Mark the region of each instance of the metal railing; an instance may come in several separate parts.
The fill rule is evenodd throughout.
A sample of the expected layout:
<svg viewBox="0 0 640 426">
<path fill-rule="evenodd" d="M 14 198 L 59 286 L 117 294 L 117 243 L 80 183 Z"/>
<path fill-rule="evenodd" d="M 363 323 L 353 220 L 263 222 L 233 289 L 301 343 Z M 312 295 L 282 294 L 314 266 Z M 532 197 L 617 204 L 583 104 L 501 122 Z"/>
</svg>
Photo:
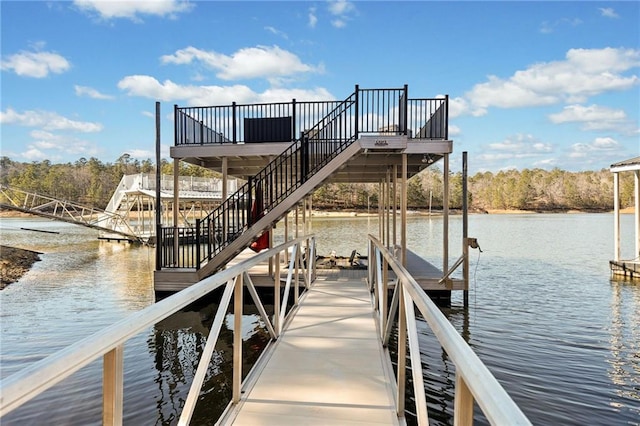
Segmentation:
<svg viewBox="0 0 640 426">
<path fill-rule="evenodd" d="M 0 416 L 4 416 L 100 357 L 103 357 L 103 425 L 121 425 L 123 421 L 124 361 L 123 351 L 125 342 L 181 309 L 224 286 L 224 291 L 180 417 L 179 424 L 186 425 L 190 422 L 232 295 L 234 302 L 233 353 L 233 379 L 232 402 L 239 402 L 242 386 L 242 345 L 243 287 L 247 288 L 273 341 L 280 335 L 287 317 L 298 302 L 301 282 L 308 289 L 315 278 L 315 262 L 304 262 L 302 254 L 304 249 L 308 259 L 315 259 L 315 238 L 309 235 L 286 242 L 205 279 L 146 308 L 4 379 L 0 383 Z M 274 318 L 269 317 L 248 274 L 250 268 L 271 258 L 274 259 Z M 281 298 L 281 275 L 280 262 L 281 252 L 290 250 L 284 290 Z M 291 291 L 293 291 L 293 306 L 289 307 L 287 303 Z"/>
<path fill-rule="evenodd" d="M 454 425 L 473 425 L 474 403 L 475 401 L 492 425 L 530 425 L 530 422 L 500 384 L 411 275 L 402 265 L 402 260 L 398 259 L 373 236 L 369 235 L 369 254 L 368 279 L 378 314 L 383 345 L 388 345 L 397 314 L 397 333 L 398 337 L 397 360 L 397 384 L 396 407 L 399 415 L 403 414 L 405 406 L 407 351 L 411 362 L 417 420 L 420 425 L 429 425 L 425 389 L 423 381 L 419 344 L 416 321 L 416 306 L 437 339 L 456 367 L 454 407 Z M 389 288 L 388 276 L 389 266 L 397 277 L 391 302 L 389 302 L 387 296 Z"/>
<path fill-rule="evenodd" d="M 21 211 L 40 216 L 54 219 L 120 235 L 136 242 L 145 243 L 142 237 L 131 227 L 127 218 L 117 212 L 107 211 L 73 202 L 54 198 L 49 196 L 2 185 L 0 189 L 0 207 Z"/>
<path fill-rule="evenodd" d="M 224 106 L 174 107 L 175 125 L 175 145 L 196 145 L 238 143 L 248 143 L 260 141 L 281 142 L 294 142 L 300 133 L 309 132 L 320 120 L 338 107 L 343 101 L 298 101 L 294 99 L 290 102 L 247 104 L 233 104 Z M 352 118 L 363 133 L 404 134 L 420 139 L 448 140 L 448 96 L 441 98 L 408 99 L 408 86 L 400 89 L 357 89 L 359 109 Z M 262 130 L 264 134 L 256 140 L 255 130 Z"/>
</svg>

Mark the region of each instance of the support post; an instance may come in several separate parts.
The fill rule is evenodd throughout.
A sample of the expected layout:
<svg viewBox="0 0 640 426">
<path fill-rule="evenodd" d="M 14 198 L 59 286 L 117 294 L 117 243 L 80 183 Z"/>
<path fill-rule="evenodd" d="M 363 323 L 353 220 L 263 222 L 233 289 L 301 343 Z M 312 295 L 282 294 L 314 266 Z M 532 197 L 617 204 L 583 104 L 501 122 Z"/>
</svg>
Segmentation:
<svg viewBox="0 0 640 426">
<path fill-rule="evenodd" d="M 223 157 L 222 162 L 222 198 L 221 203 L 223 203 L 227 200 L 228 196 L 228 157 Z M 228 233 L 228 227 L 227 214 L 222 214 L 222 236 L 221 241 L 226 241 Z M 221 225 L 217 223 L 213 226 L 218 226 Z"/>
<path fill-rule="evenodd" d="M 103 360 L 103 425 L 122 425 L 123 421 L 123 362 L 123 345 L 119 345 L 104 355 Z"/>
<path fill-rule="evenodd" d="M 173 207 L 172 212 L 173 216 L 174 238 L 174 245 L 173 243 L 174 255 L 173 257 L 175 265 L 180 263 L 179 254 L 179 243 L 178 220 L 179 218 L 178 213 L 179 191 L 179 159 L 174 159 L 173 168 Z"/>
<path fill-rule="evenodd" d="M 240 274 L 236 279 L 234 291 L 234 321 L 233 344 L 233 381 L 232 400 L 235 405 L 240 401 L 242 378 L 242 315 L 243 303 L 242 299 L 243 291 L 243 274 Z"/>
<path fill-rule="evenodd" d="M 402 264 L 405 268 L 407 264 L 407 195 L 408 163 L 407 154 L 402 153 L 402 178 L 401 201 L 401 235 L 402 257 Z"/>
<path fill-rule="evenodd" d="M 635 205 L 635 257 L 640 256 L 640 170 L 636 170 L 634 173 Z"/>
<path fill-rule="evenodd" d="M 619 173 L 614 171 L 614 260 L 619 262 L 620 258 L 620 192 Z"/>
<path fill-rule="evenodd" d="M 280 294 L 281 290 L 280 288 L 281 284 L 280 279 L 280 251 L 275 256 L 274 288 L 274 316 L 273 320 L 274 324 L 274 328 L 278 338 L 281 332 L 280 311 L 281 307 L 280 306 L 281 295 Z"/>
<path fill-rule="evenodd" d="M 463 278 L 464 282 L 463 299 L 463 306 L 467 309 L 469 300 L 469 252 L 468 229 L 468 197 L 467 176 L 468 172 L 467 167 L 467 153 L 465 150 L 462 154 L 462 199 L 463 221 L 462 249 L 464 258 L 463 263 Z"/>
<path fill-rule="evenodd" d="M 444 154 L 443 177 L 443 273 L 449 270 L 448 263 L 448 259 L 449 251 L 448 247 L 449 233 L 449 164 L 449 154 Z"/>
<path fill-rule="evenodd" d="M 397 353 L 398 357 L 397 362 L 397 384 L 396 407 L 398 417 L 404 418 L 405 402 L 406 374 L 407 335 L 406 314 L 405 297 L 399 297 L 398 318 L 398 334 Z M 403 293 L 402 283 L 399 279 L 396 285 L 396 290 L 401 296 Z"/>
<path fill-rule="evenodd" d="M 473 409 L 474 401 L 473 396 L 466 383 L 459 373 L 456 373 L 455 385 L 454 408 L 454 426 L 469 426 L 473 425 Z"/>
<path fill-rule="evenodd" d="M 397 245 L 397 184 L 397 173 L 398 169 L 397 164 L 394 164 L 392 168 L 392 216 L 393 220 L 392 225 L 392 233 L 393 237 L 392 239 L 392 243 L 394 247 Z"/>
<path fill-rule="evenodd" d="M 162 171 L 161 159 L 160 112 L 160 102 L 156 102 L 156 114 L 155 118 L 156 132 L 156 153 L 156 172 L 155 181 L 156 185 L 155 198 L 155 214 L 156 230 L 155 234 L 156 238 L 156 254 L 155 259 L 156 261 L 155 270 L 159 272 L 162 268 L 162 234 L 161 230 L 162 226 L 161 184 L 161 175 Z M 177 104 L 174 107 L 174 117 L 177 117 Z"/>
</svg>

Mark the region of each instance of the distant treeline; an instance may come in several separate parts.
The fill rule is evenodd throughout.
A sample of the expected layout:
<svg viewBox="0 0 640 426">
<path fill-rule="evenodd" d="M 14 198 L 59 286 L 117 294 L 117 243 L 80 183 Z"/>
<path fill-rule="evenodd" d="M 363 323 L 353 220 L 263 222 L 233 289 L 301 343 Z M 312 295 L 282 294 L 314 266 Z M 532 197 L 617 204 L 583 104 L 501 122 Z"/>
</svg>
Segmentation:
<svg viewBox="0 0 640 426">
<path fill-rule="evenodd" d="M 550 171 L 541 169 L 531 169 L 479 173 L 468 177 L 469 209 L 473 211 L 504 210 L 559 211 L 575 210 L 588 211 L 604 211 L 613 209 L 613 174 L 607 169 L 595 171 L 569 172 L 556 168 Z M 312 198 L 316 207 L 333 208 L 353 208 L 366 209 L 372 206 L 377 206 L 378 192 L 378 184 L 329 184 L 318 189 Z M 434 209 L 443 209 L 443 172 L 436 167 L 432 167 L 415 176 L 408 181 L 407 189 L 408 207 L 414 209 L 424 209 L 430 206 Z M 620 200 L 622 208 L 631 207 L 634 202 L 633 193 L 634 183 L 632 173 L 622 173 L 620 177 Z M 452 173 L 449 177 L 449 186 L 450 208 L 458 209 L 462 207 L 462 173 Z"/>
<path fill-rule="evenodd" d="M 609 170 L 574 172 L 564 171 L 556 168 L 550 171 L 539 169 L 513 170 L 495 173 L 488 172 L 478 173 L 468 178 L 469 206 L 472 211 L 482 211 L 495 209 L 506 210 L 562 211 L 571 210 L 596 211 L 612 210 L 613 206 L 613 175 Z M 82 158 L 73 163 L 53 164 L 49 161 L 25 163 L 13 161 L 7 157 L 0 157 L 0 183 L 22 189 L 99 208 L 105 207 L 124 174 L 155 173 L 155 164 L 150 160 L 138 161 L 125 154 L 112 163 L 104 163 L 95 158 Z M 313 208 L 336 209 L 365 209 L 377 208 L 379 192 L 378 184 L 340 184 L 325 184 L 313 194 Z M 437 168 L 432 167 L 411 178 L 407 185 L 409 209 L 441 209 L 443 204 L 443 173 Z M 620 188 L 621 208 L 633 206 L 633 174 L 622 172 Z M 451 208 L 460 208 L 462 204 L 462 173 L 452 173 L 449 179 Z M 185 176 L 216 177 L 218 173 L 180 162 L 180 175 Z M 162 174 L 173 175 L 173 163 L 162 160 Z"/>
</svg>

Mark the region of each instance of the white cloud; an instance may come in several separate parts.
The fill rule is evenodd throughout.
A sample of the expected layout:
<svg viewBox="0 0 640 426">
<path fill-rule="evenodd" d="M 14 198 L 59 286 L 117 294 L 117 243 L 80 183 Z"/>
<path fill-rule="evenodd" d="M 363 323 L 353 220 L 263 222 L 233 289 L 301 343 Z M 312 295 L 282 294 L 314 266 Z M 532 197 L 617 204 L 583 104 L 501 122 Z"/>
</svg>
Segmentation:
<svg viewBox="0 0 640 426">
<path fill-rule="evenodd" d="M 22 51 L 19 53 L 11 55 L 6 59 L 0 60 L 0 68 L 3 70 L 12 71 L 21 76 L 37 78 L 42 78 L 46 77 L 51 73 L 60 74 L 70 69 L 71 65 L 67 59 L 57 53 L 51 52 L 30 52 Z"/>
<path fill-rule="evenodd" d="M 615 140 L 609 137 L 595 138 L 591 143 L 577 143 L 572 145 L 570 149 L 569 156 L 571 158 L 582 158 L 590 156 L 600 156 L 604 155 L 610 157 L 617 155 L 620 150 L 620 144 Z"/>
<path fill-rule="evenodd" d="M 609 18 L 619 18 L 619 16 L 615 11 L 613 8 L 599 8 L 600 13 L 601 11 L 601 16 Z"/>
<path fill-rule="evenodd" d="M 53 133 L 42 130 L 32 130 L 29 134 L 32 139 L 27 145 L 26 150 L 16 155 L 27 160 L 34 161 L 47 159 L 57 161 L 61 160 L 68 155 L 75 156 L 79 155 L 84 156 L 94 156 L 99 154 L 100 150 L 96 148 L 94 143 L 84 140 Z"/>
<path fill-rule="evenodd" d="M 312 6 L 309 10 L 308 17 L 308 23 L 309 27 L 314 28 L 316 27 L 318 20 L 316 13 L 316 8 Z"/>
<path fill-rule="evenodd" d="M 96 90 L 90 87 L 75 85 L 74 87 L 76 96 L 86 96 L 94 99 L 111 100 L 115 98 L 110 95 L 103 94 Z"/>
<path fill-rule="evenodd" d="M 54 112 L 44 111 L 35 111 L 31 110 L 20 113 L 9 107 L 5 112 L 0 111 L 0 123 L 5 124 L 14 124 L 29 127 L 38 127 L 45 130 L 68 130 L 80 132 L 98 132 L 102 130 L 103 126 L 99 123 L 86 122 L 73 120 L 62 116 Z"/>
<path fill-rule="evenodd" d="M 302 73 L 317 72 L 322 72 L 322 67 L 316 67 L 302 63 L 298 56 L 277 46 L 259 46 L 240 49 L 230 56 L 213 51 L 206 51 L 191 46 L 177 51 L 172 55 L 165 55 L 160 58 L 163 64 L 189 64 L 193 62 L 200 62 L 212 69 L 218 70 L 217 77 L 224 80 L 232 80 L 289 76 Z"/>
<path fill-rule="evenodd" d="M 267 26 L 266 25 L 265 30 L 273 34 L 281 37 L 285 39 L 288 39 L 288 37 L 286 33 L 271 26 Z"/>
<path fill-rule="evenodd" d="M 330 100 L 335 99 L 325 88 L 307 89 L 295 89 L 271 88 L 262 93 L 258 93 L 243 85 L 223 86 L 206 86 L 180 85 L 168 80 L 161 83 L 153 77 L 144 75 L 134 75 L 125 77 L 118 83 L 118 87 L 131 96 L 138 96 L 166 102 L 175 102 L 180 101 L 190 105 L 228 105 L 235 101 L 239 103 L 257 103 L 281 101 L 289 101 L 294 98 L 298 100 Z"/>
<path fill-rule="evenodd" d="M 540 32 L 544 34 L 549 34 L 554 32 L 558 29 L 565 26 L 575 27 L 583 23 L 579 18 L 563 18 L 552 22 L 544 21 L 540 26 Z"/>
<path fill-rule="evenodd" d="M 517 160 L 540 157 L 553 152 L 553 148 L 551 144 L 541 142 L 529 134 L 517 134 L 502 141 L 491 143 L 484 149 L 482 154 L 477 155 L 477 159 L 495 163 L 500 162 Z"/>
<path fill-rule="evenodd" d="M 495 76 L 490 76 L 488 82 L 477 84 L 465 95 L 473 111 L 483 111 L 491 107 L 510 108 L 549 105 L 565 101 L 574 103 L 583 102 L 589 97 L 605 92 L 627 90 L 640 84 L 640 78 L 636 75 L 625 76 L 621 73 L 640 66 L 640 49 L 609 48 L 601 49 L 572 49 L 567 52 L 565 60 L 535 64 L 524 70 L 518 71 L 506 80 Z"/>
<path fill-rule="evenodd" d="M 50 156 L 34 147 L 29 147 L 29 149 L 19 154 L 22 157 L 30 161 L 39 161 L 47 159 L 51 160 Z"/>
<path fill-rule="evenodd" d="M 118 0 L 74 0 L 74 4 L 82 11 L 98 15 L 102 19 L 107 20 L 117 18 L 123 18 L 132 20 L 136 22 L 141 21 L 140 15 L 147 15 L 174 18 L 180 13 L 188 12 L 194 7 L 194 3 L 184 0 L 130 0 L 126 1 Z"/>
<path fill-rule="evenodd" d="M 155 151 L 146 150 L 138 149 L 131 149 L 126 151 L 130 156 L 130 157 L 144 160 L 147 159 L 151 158 L 155 158 Z"/>
<path fill-rule="evenodd" d="M 351 2 L 344 0 L 337 0 L 333 1 L 330 1 L 328 7 L 329 11 L 335 18 L 331 21 L 333 26 L 337 28 L 342 28 L 346 26 L 348 21 L 351 19 L 351 14 L 355 12 L 355 5 Z"/>
<path fill-rule="evenodd" d="M 556 124 L 567 123 L 580 123 L 583 130 L 612 130 L 619 131 L 623 133 L 633 133 L 634 130 L 632 122 L 628 119 L 626 113 L 622 110 L 618 110 L 596 105 L 585 106 L 581 105 L 568 105 L 559 113 L 548 115 L 551 122 Z"/>
</svg>

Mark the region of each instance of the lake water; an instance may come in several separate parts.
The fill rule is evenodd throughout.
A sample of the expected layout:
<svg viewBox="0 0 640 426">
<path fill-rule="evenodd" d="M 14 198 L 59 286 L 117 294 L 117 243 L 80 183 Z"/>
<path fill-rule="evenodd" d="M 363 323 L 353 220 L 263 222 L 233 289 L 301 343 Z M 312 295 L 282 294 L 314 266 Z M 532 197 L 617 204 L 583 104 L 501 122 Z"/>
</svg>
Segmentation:
<svg viewBox="0 0 640 426">
<path fill-rule="evenodd" d="M 640 425 L 640 284 L 611 280 L 607 261 L 613 257 L 613 216 L 609 214 L 572 214 L 568 215 L 472 215 L 469 219 L 469 235 L 477 238 L 483 253 L 471 251 L 469 309 L 463 309 L 461 295 L 453 293 L 452 306 L 442 310 L 535 425 Z M 42 259 L 19 281 L 0 291 L 0 378 L 6 376 L 154 302 L 152 283 L 154 249 L 97 240 L 97 231 L 42 219 L 4 219 L 0 220 L 2 244 L 44 252 Z M 125 425 L 175 425 L 215 312 L 215 304 L 204 302 L 178 313 L 125 344 Z M 101 424 L 101 361 L 97 361 L 2 419 L 2 425 Z M 419 326 L 422 358 L 432 424 L 452 425 L 454 367 L 425 325 Z M 377 233 L 378 226 L 376 218 L 314 219 L 313 230 L 318 236 L 319 255 L 333 250 L 346 257 L 354 250 L 366 254 L 366 233 Z M 206 391 L 196 409 L 194 424 L 212 424 L 230 397 L 229 330 L 224 330 L 205 383 Z M 442 263 L 442 218 L 410 217 L 408 224 L 409 247 L 439 267 Z M 247 352 L 254 358 L 267 338 L 256 314 L 244 317 L 243 332 Z M 633 257 L 633 215 L 622 215 L 623 258 Z M 460 254 L 461 217 L 451 217 L 451 264 Z M 60 232 L 51 234 L 23 231 L 21 227 Z"/>
</svg>

